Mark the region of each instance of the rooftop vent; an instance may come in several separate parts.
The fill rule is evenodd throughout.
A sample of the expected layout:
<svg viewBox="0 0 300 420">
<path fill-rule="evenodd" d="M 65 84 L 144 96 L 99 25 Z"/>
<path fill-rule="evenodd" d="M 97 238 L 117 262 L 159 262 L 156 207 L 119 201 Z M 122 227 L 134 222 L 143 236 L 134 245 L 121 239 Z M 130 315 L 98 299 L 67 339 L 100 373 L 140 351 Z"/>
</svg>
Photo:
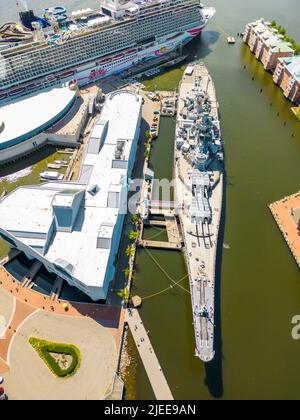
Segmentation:
<svg viewBox="0 0 300 420">
<path fill-rule="evenodd" d="M 118 139 L 117 144 L 115 151 L 115 159 L 121 159 L 122 156 L 124 151 L 125 141 L 123 140 L 119 140 Z"/>
</svg>

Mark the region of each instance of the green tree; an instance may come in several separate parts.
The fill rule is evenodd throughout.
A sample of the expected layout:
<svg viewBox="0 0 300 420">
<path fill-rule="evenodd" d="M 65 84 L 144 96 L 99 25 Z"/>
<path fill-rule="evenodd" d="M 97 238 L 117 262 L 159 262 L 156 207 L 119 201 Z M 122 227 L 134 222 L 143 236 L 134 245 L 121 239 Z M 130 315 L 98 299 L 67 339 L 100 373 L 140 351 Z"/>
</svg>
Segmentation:
<svg viewBox="0 0 300 420">
<path fill-rule="evenodd" d="M 134 213 L 131 217 L 132 222 L 136 224 L 139 224 L 140 222 L 139 216 L 135 214 Z"/>
<path fill-rule="evenodd" d="M 151 146 L 150 143 L 144 143 L 145 147 L 144 157 L 145 159 L 149 157 L 150 155 L 150 150 Z"/>
<path fill-rule="evenodd" d="M 152 138 L 151 134 L 149 130 L 146 130 L 145 134 L 148 139 L 150 140 Z"/>
<path fill-rule="evenodd" d="M 124 302 L 128 303 L 130 299 L 130 291 L 128 286 L 125 287 L 125 288 L 118 291 L 117 294 Z"/>
<path fill-rule="evenodd" d="M 134 249 L 132 245 L 128 245 L 125 252 L 127 256 L 128 257 L 130 258 L 133 254 L 134 253 Z"/>
<path fill-rule="evenodd" d="M 136 240 L 138 236 L 138 232 L 133 230 L 132 229 L 129 233 L 129 239 L 134 241 Z"/>
<path fill-rule="evenodd" d="M 128 279 L 130 274 L 130 270 L 128 266 L 127 269 L 126 267 L 123 271 L 126 278 Z"/>
<path fill-rule="evenodd" d="M 280 27 L 278 31 L 280 35 L 285 35 L 286 34 L 286 30 L 282 27 Z"/>
</svg>

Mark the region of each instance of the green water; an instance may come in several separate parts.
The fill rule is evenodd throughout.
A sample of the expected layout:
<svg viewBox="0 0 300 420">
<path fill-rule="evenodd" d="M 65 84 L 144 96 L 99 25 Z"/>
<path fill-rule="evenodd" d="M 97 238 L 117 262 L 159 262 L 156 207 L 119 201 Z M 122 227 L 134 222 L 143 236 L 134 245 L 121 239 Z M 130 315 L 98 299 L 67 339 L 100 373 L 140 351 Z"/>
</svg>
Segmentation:
<svg viewBox="0 0 300 420">
<path fill-rule="evenodd" d="M 274 19 L 285 27 L 290 35 L 300 41 L 299 4 L 298 0 L 274 1 L 213 0 L 209 3 L 217 8 L 215 19 L 199 39 L 190 47 L 191 57 L 195 55 L 205 61 L 215 82 L 220 106 L 223 137 L 225 141 L 227 182 L 226 190 L 224 242 L 228 245 L 222 254 L 220 284 L 220 296 L 217 295 L 217 313 L 220 317 L 216 331 L 217 340 L 215 361 L 207 366 L 194 357 L 194 341 L 189 296 L 182 290 L 177 288 L 143 301 L 141 314 L 175 398 L 274 399 L 300 399 L 300 342 L 291 339 L 291 317 L 300 313 L 300 281 L 298 269 L 268 210 L 268 203 L 300 189 L 300 124 L 291 113 L 289 102 L 285 100 L 280 89 L 274 85 L 270 76 L 238 38 L 235 46 L 228 46 L 224 32 L 234 36 L 243 29 L 247 22 L 262 16 L 268 19 Z M 146 297 L 169 286 L 170 282 L 163 274 L 147 252 L 139 250 L 137 261 L 138 267 L 136 285 L 139 295 Z M 170 177 L 172 173 L 172 147 L 174 124 L 170 119 L 160 127 L 164 135 L 154 147 L 151 162 L 157 176 Z M 182 255 L 175 252 L 152 251 L 151 254 L 176 282 L 187 273 Z M 181 76 L 181 71 L 176 69 L 147 83 L 148 88 L 175 89 Z M 136 398 L 150 398 L 149 389 L 144 370 L 139 362 L 136 374 Z M 187 280 L 181 285 L 188 287 Z"/>
</svg>

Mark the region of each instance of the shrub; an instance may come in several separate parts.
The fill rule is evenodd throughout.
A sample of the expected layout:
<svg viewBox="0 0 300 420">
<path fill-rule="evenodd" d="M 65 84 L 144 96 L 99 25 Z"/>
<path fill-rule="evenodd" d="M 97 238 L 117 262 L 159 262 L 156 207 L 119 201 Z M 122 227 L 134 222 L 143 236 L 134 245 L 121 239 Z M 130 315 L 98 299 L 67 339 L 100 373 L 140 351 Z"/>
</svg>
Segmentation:
<svg viewBox="0 0 300 420">
<path fill-rule="evenodd" d="M 138 232 L 131 230 L 129 234 L 129 239 L 134 241 L 136 240 L 138 236 Z"/>
<path fill-rule="evenodd" d="M 57 376 L 61 378 L 69 377 L 74 375 L 80 366 L 81 358 L 80 351 L 76 346 L 69 344 L 56 343 L 48 341 L 33 337 L 29 337 L 29 342 L 34 349 L 36 350 L 40 357 L 52 372 Z M 62 369 L 50 354 L 50 352 L 61 354 L 70 355 L 72 358 L 72 362 L 70 366 L 66 369 Z"/>
</svg>

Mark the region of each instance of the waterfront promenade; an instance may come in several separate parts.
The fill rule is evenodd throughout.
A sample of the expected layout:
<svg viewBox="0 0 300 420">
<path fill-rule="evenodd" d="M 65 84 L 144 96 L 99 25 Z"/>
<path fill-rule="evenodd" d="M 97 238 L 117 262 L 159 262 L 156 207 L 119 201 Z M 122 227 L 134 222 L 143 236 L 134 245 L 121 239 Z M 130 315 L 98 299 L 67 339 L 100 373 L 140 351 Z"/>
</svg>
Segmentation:
<svg viewBox="0 0 300 420">
<path fill-rule="evenodd" d="M 128 309 L 126 315 L 125 319 L 128 324 L 134 339 L 136 345 L 142 360 L 155 396 L 157 400 L 173 400 L 173 397 L 166 379 L 153 348 L 137 309 Z"/>
<path fill-rule="evenodd" d="M 290 196 L 283 199 L 270 204 L 269 208 L 278 226 L 299 267 L 300 265 L 300 223 L 299 225 L 300 217 L 300 191 Z"/>
<path fill-rule="evenodd" d="M 4 268 L 0 266 L 0 316 L 6 322 L 0 324 L 0 375 L 4 376 L 6 390 L 10 399 L 104 399 L 111 391 L 117 369 L 118 353 L 120 345 L 124 320 L 124 311 L 120 308 L 112 306 L 95 304 L 55 301 L 29 288 L 22 287 Z M 51 341 L 76 344 L 80 350 L 82 357 L 82 365 L 77 374 L 73 377 L 63 381 L 53 376 L 28 343 L 28 338 L 34 336 Z"/>
</svg>

